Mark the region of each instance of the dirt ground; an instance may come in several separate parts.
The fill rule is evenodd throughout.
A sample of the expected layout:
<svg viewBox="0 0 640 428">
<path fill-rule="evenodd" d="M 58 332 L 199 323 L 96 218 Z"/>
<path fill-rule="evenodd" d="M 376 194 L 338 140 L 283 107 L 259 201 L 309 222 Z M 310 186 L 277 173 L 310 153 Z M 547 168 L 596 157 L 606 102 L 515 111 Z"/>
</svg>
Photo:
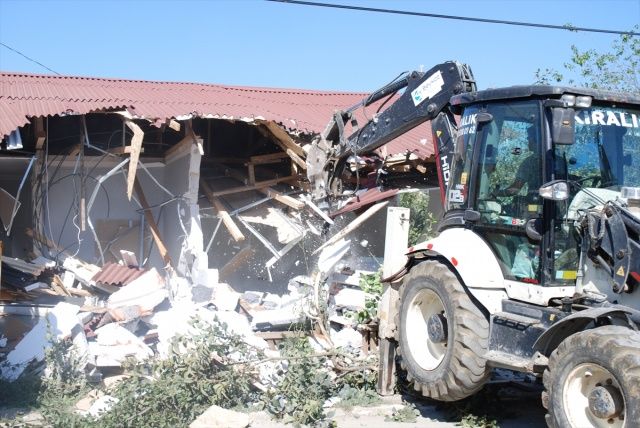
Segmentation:
<svg viewBox="0 0 640 428">
<path fill-rule="evenodd" d="M 337 423 L 338 428 L 430 428 L 459 427 L 461 416 L 470 413 L 480 416 L 481 412 L 486 412 L 490 419 L 495 419 L 500 428 L 541 428 L 546 427 L 544 419 L 545 412 L 540 401 L 540 387 L 536 385 L 506 384 L 489 386 L 472 399 L 461 404 L 453 405 L 444 405 L 433 401 L 420 399 L 413 395 L 402 395 L 398 394 L 381 398 L 381 402 L 373 406 L 346 408 L 337 407 L 327 410 L 327 414 Z M 9 420 L 32 426 L 44 426 L 41 416 L 35 411 L 22 412 L 18 409 L 0 408 L 0 427 L 13 425 L 5 425 Z M 250 413 L 251 428 L 291 428 L 292 425 L 274 419 L 265 412 Z M 404 406 L 405 403 L 412 403 L 420 413 L 415 422 L 403 422 L 387 420 L 394 412 Z"/>
<path fill-rule="evenodd" d="M 450 414 L 435 402 L 418 400 L 414 398 L 400 395 L 382 397 L 382 403 L 369 407 L 355 407 L 349 410 L 338 408 L 333 410 L 335 414 L 332 419 L 336 421 L 338 428 L 431 428 L 460 427 L 459 419 Z M 547 426 L 544 420 L 545 411 L 541 405 L 538 391 L 523 392 L 518 390 L 518 397 L 511 399 L 507 397 L 497 397 L 494 403 L 488 403 L 488 407 L 497 409 L 490 412 L 501 428 L 542 428 Z M 403 405 L 404 400 L 412 401 L 420 413 L 415 423 L 390 421 L 386 420 L 394 411 Z M 250 426 L 264 428 L 290 428 L 292 424 L 287 424 L 269 419 L 268 415 L 263 418 L 252 418 L 255 422 Z"/>
</svg>

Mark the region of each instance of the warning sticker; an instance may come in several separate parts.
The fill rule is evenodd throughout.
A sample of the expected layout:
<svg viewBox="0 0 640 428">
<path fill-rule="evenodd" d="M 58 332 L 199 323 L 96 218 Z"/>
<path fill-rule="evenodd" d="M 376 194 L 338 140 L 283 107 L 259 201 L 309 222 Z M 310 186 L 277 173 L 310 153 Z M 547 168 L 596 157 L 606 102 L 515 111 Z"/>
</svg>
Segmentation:
<svg viewBox="0 0 640 428">
<path fill-rule="evenodd" d="M 444 84 L 442 73 L 439 71 L 433 75 L 426 80 L 415 89 L 411 93 L 412 98 L 415 106 L 417 106 L 427 99 L 431 98 L 441 91 Z"/>
</svg>

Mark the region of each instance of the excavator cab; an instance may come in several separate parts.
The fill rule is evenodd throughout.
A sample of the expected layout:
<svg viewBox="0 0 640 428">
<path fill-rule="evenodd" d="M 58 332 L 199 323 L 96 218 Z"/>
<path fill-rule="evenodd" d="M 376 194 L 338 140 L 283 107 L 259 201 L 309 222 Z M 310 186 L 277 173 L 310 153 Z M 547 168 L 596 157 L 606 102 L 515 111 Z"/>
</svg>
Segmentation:
<svg viewBox="0 0 640 428">
<path fill-rule="evenodd" d="M 490 91 L 483 102 L 475 101 L 465 106 L 458 130 L 451 170 L 451 179 L 446 195 L 444 228 L 464 222 L 486 241 L 494 253 L 505 280 L 544 286 L 574 286 L 579 271 L 580 240 L 575 224 L 582 212 L 621 198 L 622 188 L 640 188 L 640 148 L 639 110 L 606 103 L 592 104 L 593 96 L 558 95 L 559 89 L 551 87 L 524 87 Z M 548 197 L 540 188 L 546 183 L 559 183 L 566 188 L 566 198 Z"/>
<path fill-rule="evenodd" d="M 489 103 L 475 104 L 465 108 L 456 143 L 456 154 L 452 166 L 452 177 L 446 197 L 446 214 L 444 224 L 451 224 L 452 220 L 473 211 L 478 217 L 472 222 L 474 230 L 488 242 L 495 254 L 505 278 L 537 284 L 541 282 L 540 258 L 541 240 L 526 231 L 542 219 L 544 202 L 538 191 L 543 182 L 543 161 L 548 146 L 545 140 L 540 100 L 498 101 Z M 478 123 L 479 114 L 482 120 Z"/>
</svg>

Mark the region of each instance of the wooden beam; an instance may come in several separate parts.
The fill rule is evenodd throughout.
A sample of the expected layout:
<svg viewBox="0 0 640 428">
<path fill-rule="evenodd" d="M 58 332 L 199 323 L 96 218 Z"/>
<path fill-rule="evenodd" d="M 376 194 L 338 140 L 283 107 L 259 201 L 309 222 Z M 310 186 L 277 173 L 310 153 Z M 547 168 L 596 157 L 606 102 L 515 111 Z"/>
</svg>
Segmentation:
<svg viewBox="0 0 640 428">
<path fill-rule="evenodd" d="M 255 164 L 262 164 L 277 163 L 284 159 L 288 158 L 288 154 L 284 152 L 276 152 L 278 153 L 273 153 L 261 155 L 252 156 L 249 158 L 249 162 Z"/>
<path fill-rule="evenodd" d="M 44 128 L 43 118 L 41 117 L 36 117 L 34 123 L 35 127 L 35 131 L 34 133 L 36 137 L 36 150 L 41 150 L 45 141 L 46 137 L 46 134 Z"/>
<path fill-rule="evenodd" d="M 159 230 L 152 213 L 142 188 L 137 178 L 134 181 L 134 190 L 143 209 L 145 219 L 151 231 L 152 236 L 160 254 L 166 266 L 173 268 L 173 264 L 167 249 L 160 235 Z"/>
<path fill-rule="evenodd" d="M 294 151 L 287 147 L 286 151 L 287 155 L 291 158 L 294 163 L 304 170 L 307 168 L 306 163 L 302 158 L 297 155 Z"/>
<path fill-rule="evenodd" d="M 305 157 L 305 153 L 301 146 L 295 142 L 287 132 L 273 121 L 266 121 L 260 123 L 267 128 L 273 136 L 285 146 L 293 151 L 297 155 L 301 157 Z"/>
<path fill-rule="evenodd" d="M 290 196 L 285 195 L 278 191 L 270 187 L 261 188 L 257 190 L 268 196 L 272 197 L 278 201 L 297 210 L 302 209 L 305 205 L 305 203 L 294 198 Z"/>
<path fill-rule="evenodd" d="M 234 187 L 218 191 L 212 192 L 212 196 L 215 197 L 224 195 L 244 192 L 248 191 L 257 190 L 262 188 L 269 187 L 275 184 L 282 182 L 286 182 L 293 179 L 298 178 L 295 176 L 289 176 L 285 177 L 277 178 L 274 179 L 257 182 L 254 185 Z"/>
<path fill-rule="evenodd" d="M 245 240 L 245 237 L 242 232 L 232 219 L 222 202 L 214 196 L 211 188 L 207 182 L 203 179 L 200 180 L 200 185 L 210 203 L 217 211 L 225 226 L 235 241 L 240 242 Z"/>
<path fill-rule="evenodd" d="M 131 200 L 134 184 L 136 180 L 136 174 L 137 166 L 142 147 L 142 142 L 144 137 L 144 133 L 140 127 L 131 120 L 125 120 L 126 125 L 133 133 L 133 135 L 130 146 L 131 147 L 129 155 L 130 155 L 128 168 L 127 183 L 127 197 L 129 201 Z"/>
<path fill-rule="evenodd" d="M 176 153 L 181 151 L 189 147 L 194 142 L 191 136 L 188 135 L 179 142 L 169 148 L 165 151 L 164 158 L 165 161 Z"/>
<path fill-rule="evenodd" d="M 304 161 L 305 153 L 303 149 L 281 128 L 273 122 L 259 122 L 264 126 L 258 126 L 258 130 L 265 136 L 281 147 L 286 154 L 301 168 L 306 170 L 306 162 Z"/>
<path fill-rule="evenodd" d="M 256 181 L 255 178 L 255 168 L 253 163 L 249 163 L 247 167 L 248 167 L 248 184 L 253 185 L 254 185 Z"/>
<path fill-rule="evenodd" d="M 181 127 L 180 123 L 173 119 L 171 119 L 166 122 L 168 127 L 171 129 L 172 129 L 177 132 L 180 132 L 181 128 Z"/>
<path fill-rule="evenodd" d="M 222 280 L 226 279 L 230 275 L 243 265 L 247 263 L 254 254 L 254 250 L 251 246 L 246 246 L 240 250 L 237 254 L 233 256 L 231 260 L 224 265 L 219 271 L 219 279 Z"/>
<path fill-rule="evenodd" d="M 118 155 L 127 154 L 131 154 L 134 150 L 135 149 L 131 146 L 121 146 L 112 148 L 106 150 L 110 153 Z M 140 148 L 140 153 L 144 153 L 144 148 Z"/>
</svg>

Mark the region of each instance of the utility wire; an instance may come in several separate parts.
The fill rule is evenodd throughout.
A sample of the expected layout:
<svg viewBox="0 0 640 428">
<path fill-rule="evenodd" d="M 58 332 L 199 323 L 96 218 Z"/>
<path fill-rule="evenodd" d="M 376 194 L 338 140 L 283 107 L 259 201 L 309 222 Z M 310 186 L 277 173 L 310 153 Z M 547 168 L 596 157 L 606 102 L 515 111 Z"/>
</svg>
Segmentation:
<svg viewBox="0 0 640 428">
<path fill-rule="evenodd" d="M 19 51 L 9 46 L 4 43 L 0 42 L 0 45 L 20 55 L 30 61 L 37 64 L 46 69 L 57 75 L 61 75 L 61 74 L 52 69 L 48 67 L 36 60 L 31 58 Z"/>
<path fill-rule="evenodd" d="M 532 23 L 515 21 L 490 19 L 438 14 L 408 11 L 388 9 L 366 7 L 336 4 L 331 4 L 307 1 L 295 0 L 267 0 L 265 1 L 295 4 L 300 5 L 362 11 L 425 17 L 466 21 L 519 26 L 576 31 L 603 33 L 625 35 L 636 36 L 640 36 L 640 33 L 631 31 L 622 31 L 601 29 L 582 27 L 576 27 L 569 24 L 565 25 L 559 25 Z"/>
</svg>

